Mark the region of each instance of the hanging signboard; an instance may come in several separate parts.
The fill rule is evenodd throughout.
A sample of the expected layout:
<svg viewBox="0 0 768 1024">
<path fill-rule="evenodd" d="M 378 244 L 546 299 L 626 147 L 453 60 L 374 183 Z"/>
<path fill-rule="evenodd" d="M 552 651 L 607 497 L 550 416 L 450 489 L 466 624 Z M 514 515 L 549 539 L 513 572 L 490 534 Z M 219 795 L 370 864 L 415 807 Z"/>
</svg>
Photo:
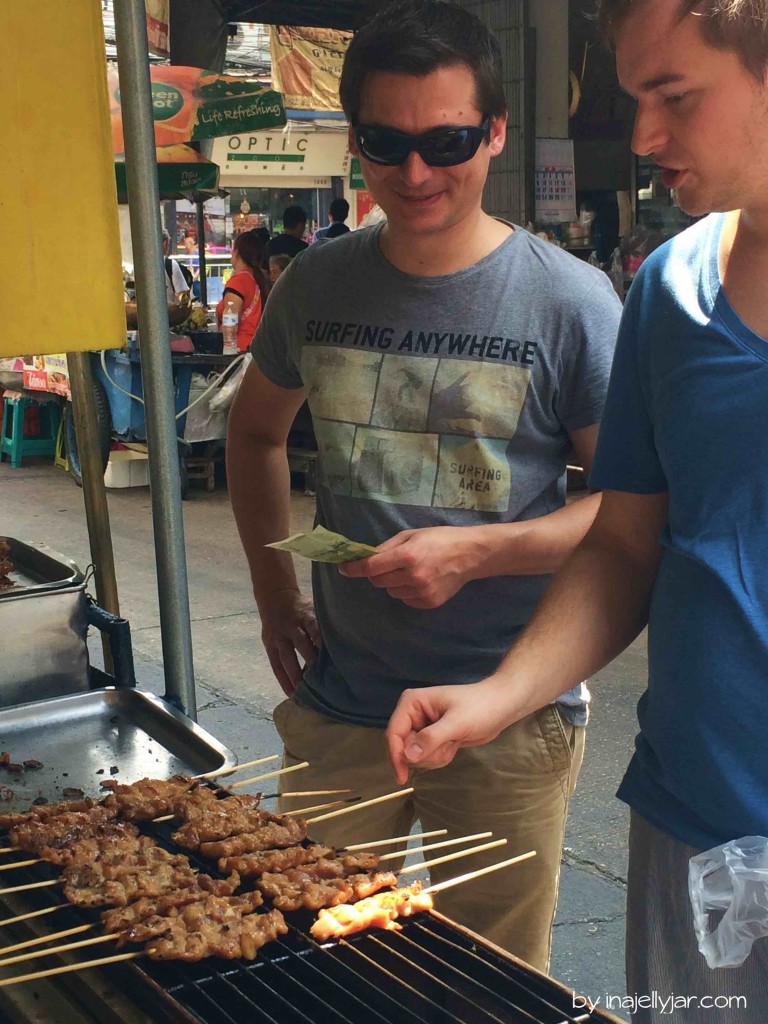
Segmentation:
<svg viewBox="0 0 768 1024">
<path fill-rule="evenodd" d="M 216 137 L 236 132 L 254 131 L 286 125 L 286 118 L 282 95 L 265 88 L 256 79 L 225 75 L 196 68 L 180 66 L 157 65 L 150 68 L 156 146 L 163 146 Z M 124 145 L 119 80 L 116 67 L 109 67 L 108 79 L 113 148 L 114 153 L 124 153 Z"/>
<path fill-rule="evenodd" d="M 169 30 L 169 0 L 145 0 L 147 30 L 149 47 L 150 52 L 161 57 L 170 57 Z"/>
<path fill-rule="evenodd" d="M 353 190 L 363 190 L 367 188 L 362 174 L 361 163 L 359 157 L 351 157 L 350 164 L 349 187 Z"/>
<path fill-rule="evenodd" d="M 224 187 L 231 178 L 275 176 L 276 175 L 305 178 L 327 176 L 345 176 L 348 168 L 347 132 L 338 130 L 293 129 L 289 131 L 271 131 L 237 135 L 216 140 L 213 145 L 212 160 L 220 166 Z"/>
<path fill-rule="evenodd" d="M 167 199 L 184 193 L 205 191 L 216 192 L 219 184 L 219 169 L 216 164 L 185 145 L 157 147 L 156 154 L 160 198 Z M 126 202 L 128 192 L 124 155 L 118 155 L 115 159 L 115 171 L 118 195 L 121 202 Z"/>
<path fill-rule="evenodd" d="M 535 218 L 538 224 L 553 224 L 574 221 L 576 216 L 575 181 L 573 141 L 568 139 L 538 138 L 536 142 L 535 183 Z"/>
<path fill-rule="evenodd" d="M 274 89 L 284 95 L 286 107 L 294 110 L 341 111 L 338 89 L 344 57 L 353 33 L 327 28 L 277 25 L 270 27 L 270 46 Z"/>
</svg>

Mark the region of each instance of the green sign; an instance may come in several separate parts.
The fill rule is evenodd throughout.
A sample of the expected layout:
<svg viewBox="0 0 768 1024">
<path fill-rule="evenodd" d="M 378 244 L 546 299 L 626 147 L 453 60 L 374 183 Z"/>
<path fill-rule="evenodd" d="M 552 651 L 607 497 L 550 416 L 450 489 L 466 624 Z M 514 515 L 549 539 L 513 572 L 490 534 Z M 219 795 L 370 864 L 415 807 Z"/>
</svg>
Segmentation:
<svg viewBox="0 0 768 1024">
<path fill-rule="evenodd" d="M 350 189 L 357 190 L 364 190 L 366 186 L 362 173 L 360 159 L 352 156 L 351 160 L 349 184 Z"/>
<path fill-rule="evenodd" d="M 197 120 L 191 136 L 192 140 L 239 134 L 284 126 L 287 122 L 282 94 L 269 90 L 254 92 L 254 82 L 245 81 L 239 82 L 230 78 L 222 78 L 218 81 L 201 87 L 200 94 L 202 102 L 197 113 Z"/>
<path fill-rule="evenodd" d="M 160 199 L 180 198 L 184 193 L 198 191 L 214 191 L 218 188 L 219 170 L 217 165 L 209 161 L 191 162 L 158 162 L 158 176 Z M 118 196 L 120 201 L 125 201 L 128 192 L 127 187 L 125 164 L 122 160 L 115 160 L 115 170 Z"/>
</svg>

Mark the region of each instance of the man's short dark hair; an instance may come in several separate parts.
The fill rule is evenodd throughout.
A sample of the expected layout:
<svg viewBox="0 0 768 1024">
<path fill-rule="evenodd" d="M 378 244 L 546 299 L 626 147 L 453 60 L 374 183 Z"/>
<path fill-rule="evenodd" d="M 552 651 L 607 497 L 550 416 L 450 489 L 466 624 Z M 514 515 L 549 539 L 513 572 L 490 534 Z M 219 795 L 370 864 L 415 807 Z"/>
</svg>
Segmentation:
<svg viewBox="0 0 768 1024">
<path fill-rule="evenodd" d="M 294 228 L 306 223 L 307 219 L 307 213 L 301 206 L 293 205 L 286 208 L 283 215 L 283 222 L 284 228 Z"/>
<path fill-rule="evenodd" d="M 759 82 L 763 83 L 768 67 L 768 0 L 678 0 L 680 19 L 692 14 L 699 15 L 703 37 L 710 46 L 718 49 L 734 51 L 745 67 Z M 645 0 L 598 0 L 598 16 L 601 34 L 605 42 L 611 47 L 615 45 L 618 32 L 626 18 L 642 4 Z"/>
<path fill-rule="evenodd" d="M 335 222 L 342 222 L 346 220 L 349 214 L 349 204 L 347 200 L 343 198 L 334 198 L 329 205 L 329 217 Z"/>
<path fill-rule="evenodd" d="M 473 73 L 476 86 L 476 106 L 485 116 L 500 117 L 507 113 L 501 70 L 501 51 L 497 40 L 478 18 L 458 5 L 440 0 L 397 0 L 382 9 L 355 34 L 346 53 L 340 83 L 340 98 L 346 118 L 354 125 L 359 123 L 359 111 L 367 78 L 372 72 L 385 71 L 424 77 L 442 68 L 464 65 Z"/>
</svg>

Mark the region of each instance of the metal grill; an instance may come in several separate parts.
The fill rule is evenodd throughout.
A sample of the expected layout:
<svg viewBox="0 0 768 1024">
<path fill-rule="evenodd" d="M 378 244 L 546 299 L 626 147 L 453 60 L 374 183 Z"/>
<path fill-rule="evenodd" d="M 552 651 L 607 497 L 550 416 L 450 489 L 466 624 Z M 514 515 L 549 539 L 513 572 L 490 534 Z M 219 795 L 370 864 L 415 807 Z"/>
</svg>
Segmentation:
<svg viewBox="0 0 768 1024">
<path fill-rule="evenodd" d="M 367 932 L 321 946 L 307 934 L 314 916 L 302 912 L 287 915 L 289 934 L 265 947 L 254 962 L 208 959 L 196 964 L 154 961 L 147 958 L 107 969 L 115 984 L 155 1020 L 183 1024 L 598 1024 L 617 1020 L 600 1011 L 574 1012 L 571 992 L 434 911 L 403 920 L 401 932 Z M 100 925 L 97 913 L 69 907 L 43 920 L 49 932 L 87 921 Z M 13 885 L 58 876 L 51 866 L 40 864 L 4 875 L 4 884 Z M 29 903 L 41 907 L 61 902 L 62 896 L 55 887 L 27 893 Z M 167 829 L 157 829 L 156 838 L 172 849 Z M 202 870 L 215 874 L 210 863 L 189 858 Z M 49 964 L 48 959 L 37 961 L 41 969 Z"/>
</svg>

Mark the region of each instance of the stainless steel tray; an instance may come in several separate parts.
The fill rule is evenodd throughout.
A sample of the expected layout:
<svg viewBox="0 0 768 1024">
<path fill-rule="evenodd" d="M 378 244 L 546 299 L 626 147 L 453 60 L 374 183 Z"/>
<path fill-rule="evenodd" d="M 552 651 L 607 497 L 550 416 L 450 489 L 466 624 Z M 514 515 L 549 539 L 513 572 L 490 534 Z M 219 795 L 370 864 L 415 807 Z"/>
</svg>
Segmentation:
<svg viewBox="0 0 768 1024">
<path fill-rule="evenodd" d="M 199 726 L 155 696 L 133 689 L 109 688 L 0 709 L 0 751 L 7 751 L 14 764 L 32 758 L 44 763 L 42 769 L 28 769 L 19 776 L 0 769 L 0 786 L 11 788 L 12 798 L 0 801 L 2 810 L 26 809 L 38 796 L 51 801 L 63 799 L 64 788 L 80 789 L 87 796 L 104 795 L 99 783 L 112 777 L 121 782 L 132 782 L 144 777 L 167 778 L 178 772 L 197 774 L 236 764 L 235 755 Z"/>
<path fill-rule="evenodd" d="M 0 602 L 66 588 L 83 587 L 85 577 L 74 562 L 43 544 L 29 544 L 12 537 L 0 537 L 10 547 L 9 556 L 14 565 L 14 570 L 8 577 L 15 585 L 12 589 L 0 592 Z"/>
</svg>

